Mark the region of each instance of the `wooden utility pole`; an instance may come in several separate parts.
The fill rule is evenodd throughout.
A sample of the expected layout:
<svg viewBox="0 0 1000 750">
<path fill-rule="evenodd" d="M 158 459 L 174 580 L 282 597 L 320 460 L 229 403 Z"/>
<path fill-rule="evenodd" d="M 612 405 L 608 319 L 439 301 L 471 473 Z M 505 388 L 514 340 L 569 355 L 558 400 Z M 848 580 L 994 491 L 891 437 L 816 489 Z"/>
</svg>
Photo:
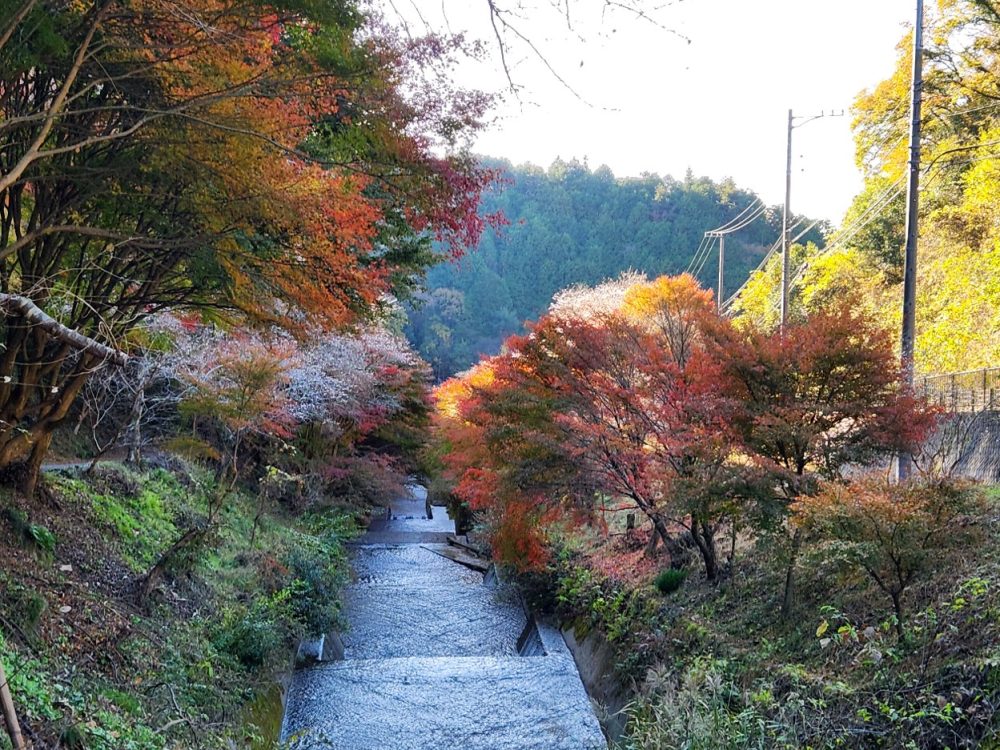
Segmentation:
<svg viewBox="0 0 1000 750">
<path fill-rule="evenodd" d="M 917 0 L 914 33 L 909 152 L 909 173 L 908 177 L 903 284 L 901 351 L 902 386 L 906 389 L 912 389 L 914 371 L 915 317 L 918 228 L 921 120 L 923 33 L 923 0 Z M 901 480 L 908 478 L 911 472 L 912 457 L 907 453 L 902 453 L 897 457 L 898 467 L 897 476 Z"/>
<path fill-rule="evenodd" d="M 786 186 L 782 227 L 781 295 L 780 302 L 780 329 L 783 333 L 787 322 L 788 308 L 790 249 L 789 226 L 791 217 L 790 208 L 792 157 L 793 110 L 789 108 L 787 126 Z"/>
<path fill-rule="evenodd" d="M 840 117 L 845 115 L 844 111 L 821 111 L 819 115 L 794 117 L 792 109 L 788 109 L 787 132 L 786 177 L 786 186 L 782 225 L 782 253 L 780 303 L 780 331 L 783 332 L 787 324 L 789 309 L 789 294 L 790 280 L 789 276 L 791 244 L 790 231 L 790 224 L 792 220 L 790 201 L 793 153 L 792 148 L 792 140 L 793 130 L 815 120 L 828 117 Z M 794 124 L 796 119 L 800 120 L 799 125 Z"/>
</svg>

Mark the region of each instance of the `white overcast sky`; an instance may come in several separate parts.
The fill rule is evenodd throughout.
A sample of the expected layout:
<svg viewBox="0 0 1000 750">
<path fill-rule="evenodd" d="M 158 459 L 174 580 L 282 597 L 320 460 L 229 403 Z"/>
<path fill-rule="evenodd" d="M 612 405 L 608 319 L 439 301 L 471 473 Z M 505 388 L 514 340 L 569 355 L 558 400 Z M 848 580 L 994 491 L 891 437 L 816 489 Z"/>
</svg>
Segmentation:
<svg viewBox="0 0 1000 750">
<path fill-rule="evenodd" d="M 619 177 L 654 172 L 682 178 L 687 168 L 717 180 L 728 176 L 773 204 L 783 201 L 787 109 L 806 116 L 832 110 L 848 110 L 857 92 L 873 86 L 892 72 L 896 45 L 916 12 L 914 0 L 682 0 L 661 10 L 659 19 L 691 40 L 690 44 L 663 30 L 621 13 L 600 19 L 601 0 L 576 0 L 577 15 L 590 7 L 592 16 L 573 18 L 577 34 L 568 33 L 564 19 L 552 12 L 549 0 L 535 0 L 518 23 L 586 102 L 578 100 L 522 48 L 513 60 L 515 81 L 525 87 L 520 102 L 507 98 L 497 123 L 475 143 L 476 152 L 547 166 L 557 157 L 587 159 L 592 168 L 606 163 Z M 846 117 L 818 120 L 795 130 L 792 210 L 838 222 L 861 183 L 854 163 L 849 111 Z M 485 0 L 394 0 L 397 11 L 406 15 L 417 8 L 430 25 L 441 23 L 443 6 L 450 30 L 489 40 L 491 33 Z M 504 85 L 495 59 L 486 65 L 464 64 L 459 74 L 465 84 L 495 91 Z"/>
</svg>

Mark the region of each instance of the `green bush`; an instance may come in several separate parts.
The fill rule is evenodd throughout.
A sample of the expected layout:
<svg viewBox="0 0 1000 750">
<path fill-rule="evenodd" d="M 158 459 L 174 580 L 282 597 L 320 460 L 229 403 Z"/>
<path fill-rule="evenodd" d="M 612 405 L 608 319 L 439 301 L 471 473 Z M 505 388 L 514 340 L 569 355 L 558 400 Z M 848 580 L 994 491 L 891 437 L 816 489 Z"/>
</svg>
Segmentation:
<svg viewBox="0 0 1000 750">
<path fill-rule="evenodd" d="M 316 636 L 328 632 L 336 625 L 339 613 L 338 600 L 338 592 L 344 582 L 345 576 L 339 569 L 335 561 L 331 561 L 327 555 L 302 547 L 295 547 L 289 553 L 285 561 L 294 580 L 294 595 L 291 601 L 291 607 L 295 623 L 301 630 L 300 635 L 307 636 Z"/>
<path fill-rule="evenodd" d="M 298 587 L 294 586 L 279 591 L 269 596 L 257 599 L 250 607 L 239 607 L 228 612 L 213 639 L 213 646 L 234 658 L 245 667 L 255 669 L 264 665 L 281 649 L 289 643 L 291 635 L 287 627 L 291 620 L 290 604 Z"/>
<path fill-rule="evenodd" d="M 661 571 L 654 579 L 654 586 L 662 594 L 667 595 L 676 592 L 682 585 L 686 579 L 687 575 L 687 571 L 680 569 L 671 568 Z"/>
<path fill-rule="evenodd" d="M 284 636 L 280 624 L 266 613 L 258 609 L 248 611 L 239 617 L 235 617 L 220 630 L 214 641 L 217 648 L 235 658 L 239 663 L 248 668 L 258 668 L 267 662 L 273 653 L 284 644 Z"/>
</svg>

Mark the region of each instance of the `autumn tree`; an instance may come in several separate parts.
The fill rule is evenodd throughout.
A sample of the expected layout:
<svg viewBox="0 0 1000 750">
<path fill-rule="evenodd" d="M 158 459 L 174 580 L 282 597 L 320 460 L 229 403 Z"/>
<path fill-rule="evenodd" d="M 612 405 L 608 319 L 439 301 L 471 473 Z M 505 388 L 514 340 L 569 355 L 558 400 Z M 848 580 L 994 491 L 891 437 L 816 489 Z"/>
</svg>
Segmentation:
<svg viewBox="0 0 1000 750">
<path fill-rule="evenodd" d="M 730 339 L 718 347 L 718 355 L 726 372 L 739 387 L 735 393 L 743 403 L 744 415 L 741 425 L 743 449 L 775 483 L 778 519 L 797 498 L 815 494 L 820 478 L 839 479 L 845 465 L 865 466 L 901 450 L 915 451 L 933 426 L 935 413 L 900 387 L 899 365 L 887 333 L 846 305 L 837 310 L 814 314 L 780 332 L 751 329 L 741 338 Z M 794 560 L 802 538 L 797 530 L 791 538 L 792 560 L 787 571 L 783 608 L 786 614 L 792 606 Z"/>
<path fill-rule="evenodd" d="M 589 517 L 602 496 L 630 502 L 651 521 L 654 536 L 675 549 L 678 528 L 687 529 L 699 550 L 710 580 L 719 575 L 715 538 L 720 523 L 733 509 L 733 500 L 740 492 L 738 477 L 728 462 L 736 437 L 732 424 L 733 402 L 727 397 L 723 371 L 710 359 L 702 338 L 712 326 L 720 325 L 708 294 L 689 277 L 638 284 L 616 295 L 616 286 L 593 289 L 598 298 L 588 300 L 582 289 L 558 300 L 550 314 L 534 324 L 526 336 L 508 339 L 505 354 L 489 360 L 488 381 L 463 393 L 455 386 L 446 386 L 453 399 L 457 396 L 471 433 L 465 441 L 479 447 L 475 456 L 462 447 L 449 456 L 462 472 L 457 491 L 469 495 L 475 508 L 504 506 L 524 511 L 520 504 L 530 499 L 533 514 L 561 511 Z M 604 293 L 623 302 L 632 318 L 603 312 Z"/>
<path fill-rule="evenodd" d="M 122 339 L 144 316 L 181 305 L 228 311 L 300 327 L 305 316 L 337 327 L 367 313 L 394 284 L 406 286 L 418 268 L 432 259 L 427 242 L 435 236 L 456 252 L 473 241 L 488 220 L 477 213 L 480 190 L 491 178 L 464 153 L 464 135 L 476 129 L 487 101 L 479 96 L 427 97 L 406 82 L 415 65 L 429 68 L 449 57 L 454 41 L 395 39 L 350 1 L 286 6 L 186 0 L 180 9 L 173 3 L 116 0 L 66 5 L 36 0 L 12 1 L 4 6 L 0 53 L 0 304 L 5 312 L 0 370 L 0 468 L 25 462 L 23 487 L 31 491 L 50 438 L 94 370 L 121 360 Z"/>
<path fill-rule="evenodd" d="M 679 276 L 662 276 L 648 283 L 635 284 L 626 292 L 623 302 L 624 314 L 643 326 L 654 335 L 671 361 L 683 370 L 701 343 L 702 337 L 716 317 L 712 292 L 701 287 L 693 276 L 685 273 Z"/>
<path fill-rule="evenodd" d="M 930 373 L 966 370 L 994 365 L 997 354 L 997 272 L 997 213 L 996 148 L 1000 141 L 997 103 L 1000 98 L 1000 33 L 1000 14 L 995 0 L 947 0 L 925 19 L 925 41 L 922 95 L 922 157 L 920 234 L 916 308 L 918 316 L 915 361 L 918 371 Z M 899 42 L 895 68 L 890 76 L 856 98 L 853 110 L 857 162 L 866 183 L 849 210 L 843 226 L 831 239 L 856 252 L 855 263 L 843 265 L 835 293 L 862 290 L 865 305 L 887 320 L 898 320 L 904 223 L 903 198 L 907 158 L 912 54 L 912 31 Z M 803 278 L 801 288 L 813 283 Z"/>
<path fill-rule="evenodd" d="M 535 429 L 541 427 L 544 435 L 552 426 L 551 410 L 538 402 L 538 394 L 505 385 L 520 380 L 514 358 L 504 355 L 483 360 L 473 368 L 440 384 L 434 391 L 435 409 L 432 426 L 434 445 L 431 458 L 439 463 L 450 493 L 461 506 L 453 508 L 459 517 L 472 514 L 489 529 L 496 558 L 523 568 L 535 567 L 546 559 L 545 528 L 538 522 L 551 506 L 548 496 L 533 491 L 524 480 L 525 459 L 530 452 L 540 459 L 538 450 L 527 447 L 541 442 Z M 549 466 L 548 459 L 532 462 L 533 483 L 539 479 L 538 469 Z M 497 399 L 516 399 L 498 409 Z M 558 497 L 557 489 L 553 483 L 551 497 Z M 505 369 L 497 382 L 498 368 Z"/>
<path fill-rule="evenodd" d="M 319 333 L 299 346 L 297 360 L 288 373 L 287 396 L 296 425 L 290 451 L 268 459 L 302 479 L 308 492 L 299 502 L 314 504 L 324 497 L 333 496 L 363 503 L 384 502 L 391 493 L 401 491 L 407 472 L 413 471 L 417 451 L 427 438 L 429 375 L 426 365 L 400 336 L 374 325 L 352 333 Z"/>
<path fill-rule="evenodd" d="M 217 525 L 219 517 L 245 470 L 247 447 L 254 437 L 265 439 L 290 437 L 292 421 L 283 388 L 295 350 L 284 342 L 263 340 L 246 332 L 239 332 L 225 337 L 219 332 L 206 328 L 184 371 L 177 374 L 191 386 L 179 406 L 180 412 L 191 421 L 191 435 L 175 438 L 173 446 L 197 458 L 213 460 L 216 467 L 213 485 L 206 494 L 208 500 L 207 517 L 195 521 L 164 551 L 140 581 L 139 596 L 144 602 L 159 584 L 169 567 L 180 556 L 197 547 Z"/>
<path fill-rule="evenodd" d="M 801 498 L 792 506 L 793 522 L 817 537 L 830 554 L 860 568 L 891 601 L 895 618 L 895 629 L 900 640 L 906 637 L 904 598 L 913 585 L 941 565 L 943 557 L 973 541 L 978 530 L 975 523 L 984 510 L 983 499 L 976 489 L 943 481 L 933 481 L 891 485 L 880 479 L 871 477 L 849 483 L 825 483 L 816 495 Z"/>
</svg>

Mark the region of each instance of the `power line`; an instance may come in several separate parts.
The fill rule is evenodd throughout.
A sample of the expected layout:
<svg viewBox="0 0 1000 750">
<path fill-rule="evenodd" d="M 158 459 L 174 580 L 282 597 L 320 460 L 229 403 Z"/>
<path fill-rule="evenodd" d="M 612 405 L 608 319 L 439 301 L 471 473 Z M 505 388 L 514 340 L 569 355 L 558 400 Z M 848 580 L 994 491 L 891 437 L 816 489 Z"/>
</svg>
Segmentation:
<svg viewBox="0 0 1000 750">
<path fill-rule="evenodd" d="M 699 245 L 685 270 L 685 273 L 690 273 L 699 260 L 704 247 L 708 240 L 708 236 L 704 234 Z"/>
<path fill-rule="evenodd" d="M 762 204 L 751 221 L 761 214 L 766 207 L 758 196 L 739 213 L 739 214 L 726 222 L 721 226 L 703 233 L 702 240 L 687 267 L 686 272 L 691 272 L 691 270 L 701 262 L 701 256 L 705 249 L 705 244 L 710 237 L 714 234 L 725 233 L 739 229 L 746 225 L 745 223 L 737 227 L 733 226 L 738 222 L 759 203 Z"/>
<path fill-rule="evenodd" d="M 723 225 L 713 230 L 709 230 L 706 234 L 714 232 L 720 232 L 727 231 L 732 225 L 740 220 L 759 202 L 763 205 L 763 203 L 759 197 L 755 197 L 753 201 L 742 211 L 737 216 L 723 224 Z"/>
<path fill-rule="evenodd" d="M 718 238 L 717 236 L 712 236 L 708 246 L 707 247 L 700 264 L 697 269 L 692 275 L 697 278 L 701 273 L 711 253 Z"/>
<path fill-rule="evenodd" d="M 706 245 L 712 233 L 727 231 L 730 226 L 739 221 L 760 202 L 763 207 L 763 204 L 759 197 L 755 197 L 753 201 L 746 207 L 735 217 L 729 220 L 716 229 L 705 232 L 700 243 L 686 269 L 685 273 L 691 273 L 693 268 L 700 265 L 704 266 L 704 259 L 702 255 L 707 253 Z"/>
<path fill-rule="evenodd" d="M 705 235 L 716 236 L 720 236 L 730 234 L 740 230 L 752 223 L 767 211 L 767 206 L 762 204 L 754 213 L 735 226 L 729 226 L 709 231 Z"/>
<path fill-rule="evenodd" d="M 739 288 L 724 301 L 723 306 L 724 309 L 729 307 L 751 282 L 755 274 L 762 272 L 770 260 L 771 260 L 781 247 L 781 238 L 779 238 L 771 247 L 756 267 L 750 273 L 747 278 Z M 822 222 L 822 220 L 815 220 L 805 229 L 790 240 L 793 244 L 806 235 Z M 799 225 L 803 223 L 803 219 L 799 218 L 790 228 L 790 231 L 794 231 Z"/>
</svg>

